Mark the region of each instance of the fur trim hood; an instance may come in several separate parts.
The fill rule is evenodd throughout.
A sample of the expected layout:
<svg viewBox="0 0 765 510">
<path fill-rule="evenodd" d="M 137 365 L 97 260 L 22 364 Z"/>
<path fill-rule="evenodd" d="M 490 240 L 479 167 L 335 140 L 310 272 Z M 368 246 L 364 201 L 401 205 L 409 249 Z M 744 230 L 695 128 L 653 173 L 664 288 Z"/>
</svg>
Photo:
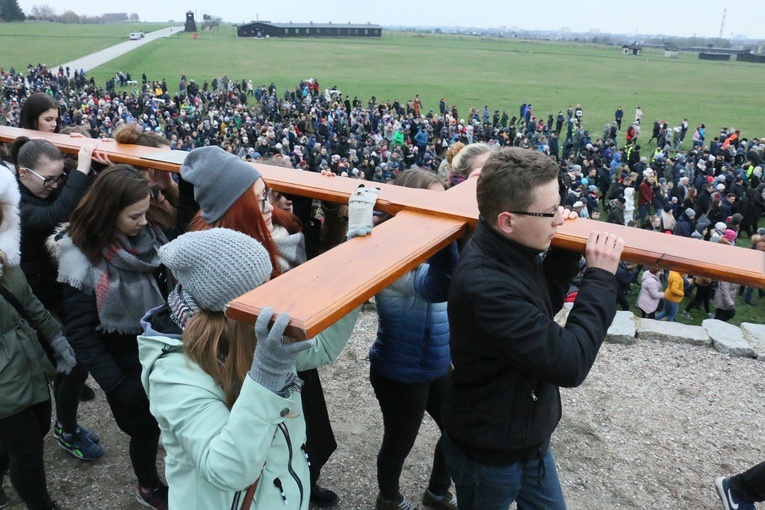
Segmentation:
<svg viewBox="0 0 765 510">
<path fill-rule="evenodd" d="M 54 229 L 53 233 L 46 238 L 45 246 L 47 251 L 54 263 L 58 265 L 61 255 L 61 241 L 69 224 L 70 223 L 66 222 L 60 224 Z"/>
<path fill-rule="evenodd" d="M 0 166 L 0 208 L 2 211 L 2 221 L 0 224 L 0 250 L 5 253 L 6 259 L 9 266 L 16 266 L 20 264 L 20 250 L 21 230 L 19 206 L 21 198 L 17 181 L 14 174 L 4 166 Z M 0 277 L 2 274 L 2 268 L 0 265 Z"/>
</svg>

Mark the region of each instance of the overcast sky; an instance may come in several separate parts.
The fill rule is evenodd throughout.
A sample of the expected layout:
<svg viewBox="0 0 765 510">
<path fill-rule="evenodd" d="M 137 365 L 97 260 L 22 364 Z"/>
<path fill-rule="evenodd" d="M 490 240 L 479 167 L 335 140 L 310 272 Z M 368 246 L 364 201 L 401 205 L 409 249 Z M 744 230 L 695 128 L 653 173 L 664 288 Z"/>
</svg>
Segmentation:
<svg viewBox="0 0 765 510">
<path fill-rule="evenodd" d="M 385 0 L 381 2 L 370 2 L 363 0 L 335 0 L 328 2 L 313 0 L 295 0 L 288 2 L 274 0 L 263 2 L 226 0 L 217 2 L 196 0 L 180 1 L 133 0 L 115 3 L 86 0 L 19 0 L 19 4 L 27 15 L 34 5 L 51 5 L 59 14 L 71 9 L 78 14 L 98 15 L 107 11 L 93 11 L 106 7 L 113 12 L 137 13 L 142 21 L 183 21 L 187 10 L 193 10 L 199 20 L 204 12 L 215 15 L 229 22 L 240 23 L 257 19 L 278 22 L 293 22 L 374 23 L 382 25 L 405 25 L 500 27 L 529 29 L 556 30 L 566 27 L 579 32 L 594 29 L 604 32 L 658 34 L 715 37 L 719 36 L 724 10 L 727 6 L 723 36 L 744 35 L 750 38 L 765 39 L 765 0 L 740 0 L 733 2 L 714 0 L 675 0 L 668 2 L 628 2 L 621 0 L 555 0 L 533 1 L 509 0 L 485 0 L 478 2 L 458 2 L 454 0 Z"/>
</svg>

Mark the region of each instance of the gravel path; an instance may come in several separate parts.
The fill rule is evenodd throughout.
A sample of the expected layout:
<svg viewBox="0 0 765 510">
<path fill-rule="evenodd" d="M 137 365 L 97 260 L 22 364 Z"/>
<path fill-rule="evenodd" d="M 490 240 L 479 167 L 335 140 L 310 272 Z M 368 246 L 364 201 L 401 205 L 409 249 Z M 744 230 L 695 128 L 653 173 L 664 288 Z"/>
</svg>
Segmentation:
<svg viewBox="0 0 765 510">
<path fill-rule="evenodd" d="M 760 425 L 765 415 L 765 363 L 749 359 L 729 358 L 709 348 L 650 342 L 644 342 L 629 346 L 605 344 L 586 382 L 579 388 L 563 390 L 563 419 L 552 442 L 568 507 L 573 510 L 677 508 L 699 510 L 720 508 L 713 485 L 714 476 L 733 474 L 765 459 L 765 428 Z M 321 484 L 337 491 L 342 497 L 338 509 L 373 509 L 376 490 L 375 460 L 382 434 L 379 408 L 368 380 L 367 351 L 377 329 L 375 312 L 363 312 L 347 348 L 333 365 L 322 369 L 321 375 L 339 447 L 323 471 Z M 69 509 L 141 509 L 133 500 L 134 480 L 127 456 L 127 438 L 115 426 L 100 389 L 96 401 L 81 405 L 81 422 L 102 434 L 107 456 L 93 463 L 82 463 L 57 448 L 50 434 L 46 442 L 46 458 L 51 494 Z M 412 499 L 419 498 L 426 485 L 437 431 L 431 419 L 426 418 L 414 449 L 405 465 L 401 491 Z M 4 486 L 12 500 L 11 510 L 23 508 L 6 479 Z"/>
</svg>

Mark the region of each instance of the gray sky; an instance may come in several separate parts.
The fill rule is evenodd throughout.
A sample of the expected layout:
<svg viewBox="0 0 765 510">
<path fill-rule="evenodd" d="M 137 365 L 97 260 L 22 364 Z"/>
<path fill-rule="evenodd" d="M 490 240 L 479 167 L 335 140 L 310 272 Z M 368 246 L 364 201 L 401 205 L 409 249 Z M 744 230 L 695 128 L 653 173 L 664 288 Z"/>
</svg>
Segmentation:
<svg viewBox="0 0 765 510">
<path fill-rule="evenodd" d="M 142 21 L 183 21 L 187 10 L 195 11 L 198 20 L 205 13 L 213 14 L 231 22 L 240 23 L 257 19 L 278 22 L 299 22 L 374 23 L 384 25 L 471 26 L 555 30 L 567 27 L 575 31 L 598 30 L 602 32 L 664 34 L 668 35 L 718 37 L 724 10 L 728 6 L 723 33 L 725 37 L 744 35 L 752 38 L 765 39 L 765 0 L 740 0 L 733 2 L 714 0 L 675 0 L 668 2 L 626 2 L 622 0 L 547 0 L 532 2 L 516 0 L 485 0 L 481 2 L 458 2 L 454 0 L 386 0 L 382 2 L 369 2 L 362 0 L 335 0 L 328 2 L 314 0 L 272 1 L 262 2 L 225 0 L 217 2 L 195 0 L 181 1 L 132 0 L 108 5 L 112 12 L 137 13 Z M 72 9 L 78 14 L 98 15 L 105 11 L 92 11 L 94 5 L 98 10 L 109 4 L 85 0 L 19 0 L 19 4 L 27 15 L 34 5 L 51 5 L 59 13 Z"/>
</svg>

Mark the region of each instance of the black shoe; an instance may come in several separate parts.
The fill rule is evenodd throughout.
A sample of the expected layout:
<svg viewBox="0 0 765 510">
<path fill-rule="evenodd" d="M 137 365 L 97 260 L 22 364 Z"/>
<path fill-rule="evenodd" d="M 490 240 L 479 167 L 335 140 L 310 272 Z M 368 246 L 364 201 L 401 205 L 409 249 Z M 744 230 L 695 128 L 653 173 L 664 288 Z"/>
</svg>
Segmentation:
<svg viewBox="0 0 765 510">
<path fill-rule="evenodd" d="M 335 506 L 338 503 L 339 499 L 338 495 L 333 491 L 317 485 L 314 485 L 311 489 L 310 503 L 316 506 L 323 508 Z"/>
<path fill-rule="evenodd" d="M 95 399 L 95 392 L 87 383 L 83 385 L 80 394 L 80 401 L 83 402 L 90 401 Z"/>
</svg>

